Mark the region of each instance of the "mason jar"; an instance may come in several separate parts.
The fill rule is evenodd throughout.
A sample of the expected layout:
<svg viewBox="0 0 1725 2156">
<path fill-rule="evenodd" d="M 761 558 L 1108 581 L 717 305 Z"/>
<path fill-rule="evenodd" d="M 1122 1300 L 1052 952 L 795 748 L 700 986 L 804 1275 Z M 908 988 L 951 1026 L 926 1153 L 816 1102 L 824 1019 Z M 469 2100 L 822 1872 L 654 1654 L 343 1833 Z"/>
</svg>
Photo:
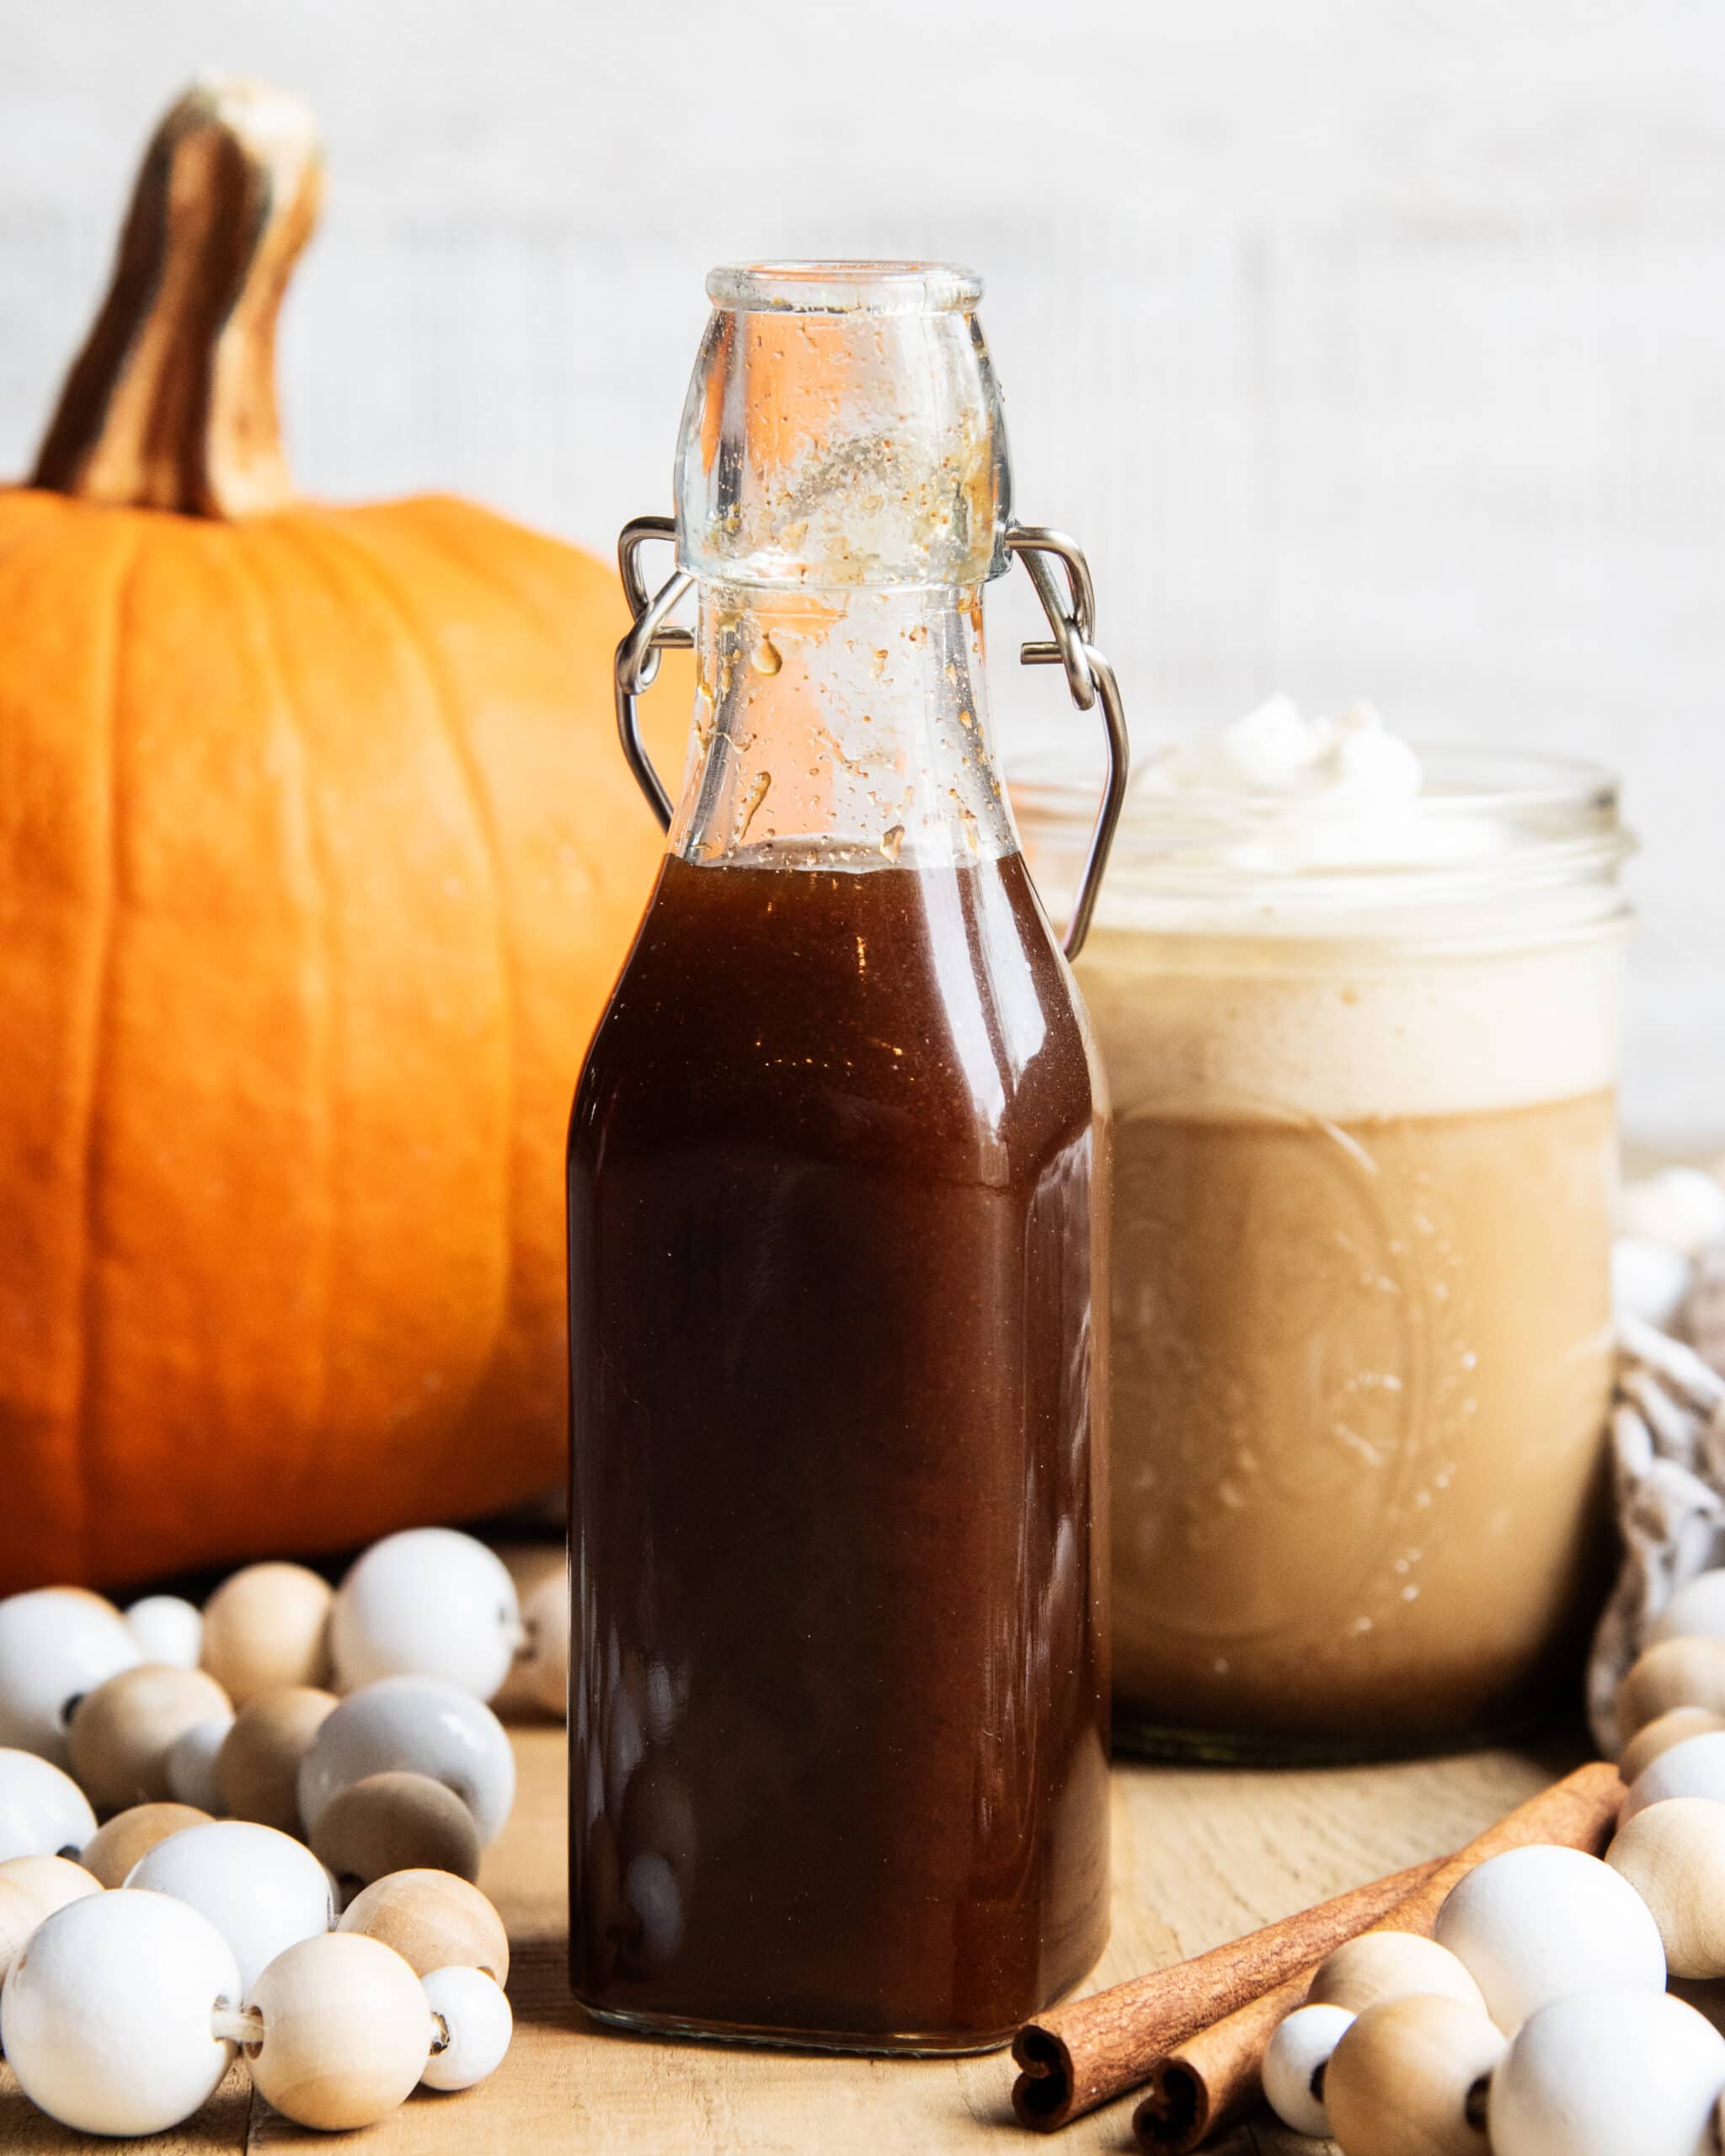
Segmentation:
<svg viewBox="0 0 1725 2156">
<path fill-rule="evenodd" d="M 1114 1664 L 1116 1734 L 1138 1749 L 1232 1758 L 1374 1756 L 1514 1730 L 1579 1704 L 1578 1662 L 1612 1560 L 1603 1434 L 1612 1374 L 1609 1263 L 1626 907 L 1618 874 L 1628 847 L 1610 776 L 1578 761 L 1442 750 L 1425 756 L 1423 786 L 1391 814 L 1366 819 L 1269 798 L 1135 789 L 1078 973 L 1108 1072 L 1116 1114 L 1111 1283 Z M 1033 773 L 1012 792 L 1043 890 L 1073 888 L 1086 835 L 1086 787 Z"/>
</svg>

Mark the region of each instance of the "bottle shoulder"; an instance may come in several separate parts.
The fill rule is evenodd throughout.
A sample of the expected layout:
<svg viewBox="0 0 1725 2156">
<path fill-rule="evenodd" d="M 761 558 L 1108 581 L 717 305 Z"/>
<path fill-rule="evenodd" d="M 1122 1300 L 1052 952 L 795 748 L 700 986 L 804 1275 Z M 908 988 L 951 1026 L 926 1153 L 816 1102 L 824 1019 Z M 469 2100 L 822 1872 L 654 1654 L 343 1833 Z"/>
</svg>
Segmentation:
<svg viewBox="0 0 1725 2156">
<path fill-rule="evenodd" d="M 588 1151 L 717 1142 L 791 1154 L 915 1164 L 937 1177 L 943 1156 L 970 1166 L 981 1154 L 1008 1174 L 1071 1145 L 1103 1109 L 1102 1082 L 1075 993 L 1017 858 L 941 877 L 911 870 L 844 877 L 670 865 L 587 1057 L 571 1135 Z"/>
</svg>

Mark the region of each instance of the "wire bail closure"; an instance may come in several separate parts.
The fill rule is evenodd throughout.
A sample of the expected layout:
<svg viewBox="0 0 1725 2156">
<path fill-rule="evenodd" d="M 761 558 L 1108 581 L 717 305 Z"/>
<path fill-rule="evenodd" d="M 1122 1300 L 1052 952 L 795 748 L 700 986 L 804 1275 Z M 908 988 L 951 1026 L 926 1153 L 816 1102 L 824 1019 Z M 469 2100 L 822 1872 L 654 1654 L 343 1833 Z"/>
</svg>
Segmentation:
<svg viewBox="0 0 1725 2156">
<path fill-rule="evenodd" d="M 1052 632 L 1049 640 L 1025 641 L 1020 649 L 1022 664 L 1062 666 L 1073 705 L 1081 712 L 1101 707 L 1107 753 L 1105 781 L 1082 876 L 1062 948 L 1069 960 L 1076 958 L 1087 938 L 1124 799 L 1130 757 L 1122 701 L 1113 667 L 1094 644 L 1095 591 L 1086 558 L 1072 539 L 1053 529 L 1013 524 L 1003 534 L 1007 552 L 1022 557 Z M 616 650 L 615 693 L 620 740 L 630 769 L 662 828 L 670 830 L 673 803 L 644 745 L 638 723 L 638 698 L 656 678 L 661 651 L 694 648 L 692 631 L 670 622 L 668 616 L 697 581 L 690 572 L 679 568 L 650 597 L 641 575 L 639 558 L 644 547 L 657 540 L 676 543 L 676 521 L 668 516 L 649 515 L 633 518 L 619 535 L 618 569 L 635 620 Z M 1055 574 L 1055 561 L 1065 569 L 1064 580 Z"/>
</svg>

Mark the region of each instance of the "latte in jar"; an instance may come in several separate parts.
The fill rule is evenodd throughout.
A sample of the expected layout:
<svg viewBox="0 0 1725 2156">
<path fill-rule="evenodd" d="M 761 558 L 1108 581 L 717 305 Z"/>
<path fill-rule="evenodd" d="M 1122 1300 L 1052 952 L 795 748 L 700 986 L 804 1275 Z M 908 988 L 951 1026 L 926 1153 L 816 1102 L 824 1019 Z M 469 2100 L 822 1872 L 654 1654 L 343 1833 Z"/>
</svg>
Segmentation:
<svg viewBox="0 0 1725 2156">
<path fill-rule="evenodd" d="M 1610 1380 L 1609 1260 L 1624 907 L 1616 878 L 1625 848 L 1610 782 L 1587 766 L 1515 757 L 1433 755 L 1422 766 L 1365 711 L 1310 724 L 1279 699 L 1220 742 L 1154 763 L 1137 789 L 1079 971 L 1116 1107 L 1111 1303 L 1115 1710 L 1124 1742 L 1232 1757 L 1371 1754 L 1517 1726 L 1566 1705 L 1610 1563 L 1603 1434 Z M 1060 788 L 1014 789 L 1046 883 L 1066 846 Z"/>
</svg>

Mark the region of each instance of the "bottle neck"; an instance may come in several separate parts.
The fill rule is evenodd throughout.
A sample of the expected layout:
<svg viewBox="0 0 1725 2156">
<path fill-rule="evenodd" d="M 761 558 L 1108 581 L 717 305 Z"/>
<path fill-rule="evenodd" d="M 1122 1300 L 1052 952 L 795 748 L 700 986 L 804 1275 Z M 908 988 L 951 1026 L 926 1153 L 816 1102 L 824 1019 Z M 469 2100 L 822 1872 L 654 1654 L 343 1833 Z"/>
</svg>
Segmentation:
<svg viewBox="0 0 1725 2156">
<path fill-rule="evenodd" d="M 961 865 L 1016 851 L 1017 843 L 996 768 L 985 696 L 980 587 L 788 591 L 703 582 L 699 588 L 694 722 L 681 804 L 670 833 L 671 851 L 689 862 L 846 869 Z"/>
</svg>

